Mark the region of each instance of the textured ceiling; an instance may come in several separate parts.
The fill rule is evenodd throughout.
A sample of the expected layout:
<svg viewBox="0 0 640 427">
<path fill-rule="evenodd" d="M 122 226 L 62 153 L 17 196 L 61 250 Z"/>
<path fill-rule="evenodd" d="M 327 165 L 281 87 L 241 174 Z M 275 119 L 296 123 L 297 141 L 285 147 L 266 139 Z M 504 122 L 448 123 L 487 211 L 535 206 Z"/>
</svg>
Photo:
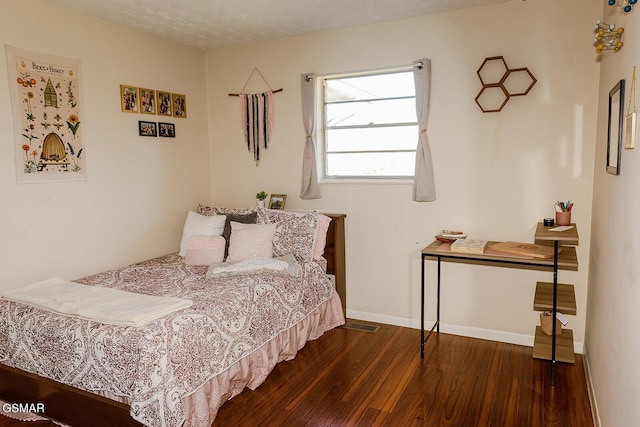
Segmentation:
<svg viewBox="0 0 640 427">
<path fill-rule="evenodd" d="M 93 15 L 185 44 L 205 49 L 228 45 L 238 45 L 287 37 L 302 34 L 425 15 L 444 11 L 505 2 L 514 0 L 44 0 L 50 3 Z"/>
</svg>

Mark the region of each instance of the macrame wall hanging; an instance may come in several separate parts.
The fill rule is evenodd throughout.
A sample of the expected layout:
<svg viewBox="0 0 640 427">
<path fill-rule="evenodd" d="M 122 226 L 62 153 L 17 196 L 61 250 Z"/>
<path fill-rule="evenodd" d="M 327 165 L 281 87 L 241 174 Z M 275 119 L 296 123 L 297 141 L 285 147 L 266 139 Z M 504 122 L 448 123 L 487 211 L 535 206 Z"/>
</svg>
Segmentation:
<svg viewBox="0 0 640 427">
<path fill-rule="evenodd" d="M 275 93 L 282 92 L 283 88 L 273 90 L 256 66 L 252 72 L 239 94 L 229 93 L 228 96 L 236 96 L 240 98 L 241 113 L 243 130 L 248 151 L 253 152 L 254 161 L 258 167 L 259 163 L 261 150 L 266 150 L 268 147 L 272 130 L 274 126 L 275 112 L 274 107 L 273 96 Z M 256 72 L 260 76 L 269 89 L 269 91 L 256 94 L 248 94 L 243 92 Z"/>
</svg>

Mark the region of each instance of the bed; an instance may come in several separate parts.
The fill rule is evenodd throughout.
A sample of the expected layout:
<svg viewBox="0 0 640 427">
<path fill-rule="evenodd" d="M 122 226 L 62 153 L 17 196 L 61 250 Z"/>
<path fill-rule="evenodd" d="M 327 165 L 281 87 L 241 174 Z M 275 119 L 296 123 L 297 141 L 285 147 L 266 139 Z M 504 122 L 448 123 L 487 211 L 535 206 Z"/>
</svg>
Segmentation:
<svg viewBox="0 0 640 427">
<path fill-rule="evenodd" d="M 210 426 L 222 404 L 246 388 L 257 389 L 278 361 L 292 360 L 305 343 L 344 323 L 342 302 L 332 281 L 327 278 L 327 265 L 340 267 L 343 260 L 334 260 L 335 253 L 343 254 L 343 247 L 336 248 L 336 230 L 342 233 L 344 216 L 339 216 L 324 230 L 319 226 L 318 213 L 276 212 L 265 209 L 258 212 L 257 224 L 271 224 L 278 230 L 272 239 L 274 255 L 286 260 L 287 265 L 277 270 L 264 267 L 235 271 L 211 269 L 216 264 L 188 264 L 189 254 L 174 253 L 76 280 L 83 285 L 106 287 L 133 293 L 181 298 L 193 302 L 190 306 L 137 327 L 108 324 L 40 309 L 21 303 L 0 298 L 0 399 L 11 402 L 45 403 L 45 416 L 73 425 Z M 226 215 L 225 225 L 249 213 L 198 206 L 198 216 Z M 234 227 L 227 243 L 241 233 Z M 226 249 L 230 258 L 235 251 L 232 245 Z M 321 258 L 316 257 L 319 245 L 324 252 Z"/>
</svg>

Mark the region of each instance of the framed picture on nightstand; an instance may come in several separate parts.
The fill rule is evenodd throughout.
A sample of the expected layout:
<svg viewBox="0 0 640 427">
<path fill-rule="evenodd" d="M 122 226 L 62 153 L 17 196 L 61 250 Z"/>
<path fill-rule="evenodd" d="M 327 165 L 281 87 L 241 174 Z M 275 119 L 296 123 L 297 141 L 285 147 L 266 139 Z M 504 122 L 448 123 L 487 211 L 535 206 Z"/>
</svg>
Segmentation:
<svg viewBox="0 0 640 427">
<path fill-rule="evenodd" d="M 271 194 L 269 204 L 269 209 L 284 210 L 285 205 L 287 196 L 284 194 Z"/>
</svg>

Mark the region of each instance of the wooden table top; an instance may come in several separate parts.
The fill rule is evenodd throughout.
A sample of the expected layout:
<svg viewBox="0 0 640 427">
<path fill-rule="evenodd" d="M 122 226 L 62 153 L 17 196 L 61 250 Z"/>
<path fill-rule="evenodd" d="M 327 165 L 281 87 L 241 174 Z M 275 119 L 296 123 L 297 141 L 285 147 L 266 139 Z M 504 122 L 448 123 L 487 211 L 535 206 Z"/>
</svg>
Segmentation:
<svg viewBox="0 0 640 427">
<path fill-rule="evenodd" d="M 493 241 L 489 241 L 485 249 L 484 253 L 468 253 L 452 252 L 449 244 L 436 240 L 421 250 L 422 257 L 429 258 L 440 258 L 448 262 L 456 262 L 480 265 L 494 265 L 504 267 L 511 267 L 527 269 L 544 270 L 552 269 L 554 264 L 553 257 L 549 258 L 537 258 L 518 255 L 495 251 L 491 249 L 492 245 L 499 242 Z M 558 255 L 558 268 L 563 270 L 578 271 L 578 261 L 575 247 L 571 246 L 562 246 Z"/>
<path fill-rule="evenodd" d="M 565 231 L 550 231 L 559 226 L 544 226 L 542 222 L 538 222 L 535 234 L 535 242 L 537 243 L 558 241 L 560 244 L 567 245 L 579 245 L 579 237 L 576 224 L 572 223 L 570 225 L 574 227 Z"/>
</svg>

